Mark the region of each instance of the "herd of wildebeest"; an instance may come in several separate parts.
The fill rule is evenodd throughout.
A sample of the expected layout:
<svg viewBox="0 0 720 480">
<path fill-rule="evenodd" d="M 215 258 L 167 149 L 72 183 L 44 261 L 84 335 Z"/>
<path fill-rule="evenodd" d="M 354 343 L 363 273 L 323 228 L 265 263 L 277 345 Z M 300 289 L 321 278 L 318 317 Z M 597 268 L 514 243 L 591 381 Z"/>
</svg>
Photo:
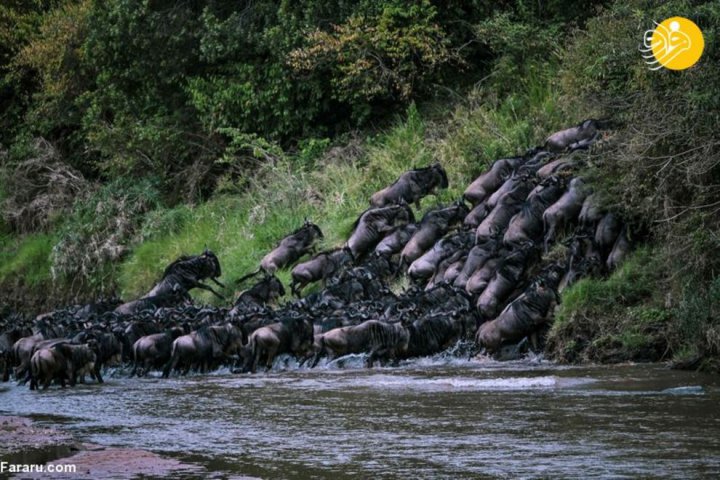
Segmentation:
<svg viewBox="0 0 720 480">
<path fill-rule="evenodd" d="M 124 364 L 132 375 L 143 376 L 155 368 L 166 377 L 177 371 L 206 371 L 226 365 L 236 372 L 255 372 L 259 365 L 271 368 L 277 355 L 286 354 L 313 368 L 322 357 L 335 358 L 350 354 L 366 354 L 367 366 L 438 354 L 463 341 L 470 353 L 499 354 L 503 349 L 540 348 L 561 290 L 585 275 L 600 275 L 615 269 L 631 248 L 627 227 L 613 212 L 604 212 L 588 185 L 576 174 L 578 157 L 569 153 L 590 146 L 600 136 L 598 122 L 590 119 L 550 136 L 544 146 L 531 149 L 521 156 L 499 159 L 466 188 L 462 199 L 450 205 L 433 207 L 417 221 L 411 206 L 438 189 L 449 187 L 445 170 L 438 164 L 405 172 L 391 185 L 371 196 L 370 207 L 359 215 L 344 246 L 313 254 L 323 235 L 319 226 L 308 222 L 287 236 L 262 259 L 258 270 L 235 281 L 245 288 L 230 308 L 195 305 L 188 292 L 197 287 L 223 297 L 204 281 L 209 280 L 222 287 L 220 260 L 209 249 L 197 256 L 184 256 L 169 264 L 158 283 L 142 298 L 128 302 L 106 301 L 61 309 L 32 318 L 6 313 L 0 326 L 4 330 L 0 339 L 4 381 L 30 382 L 30 389 L 56 381 L 63 387 L 89 375 L 101 383 L 103 367 Z M 277 305 L 286 290 L 274 272 L 291 267 L 293 300 Z M 545 254 L 557 239 L 568 247 L 565 259 L 550 261 Z M 317 281 L 323 287 L 302 298 L 302 289 Z M 406 276 L 405 289 L 399 291 L 399 277 Z"/>
</svg>

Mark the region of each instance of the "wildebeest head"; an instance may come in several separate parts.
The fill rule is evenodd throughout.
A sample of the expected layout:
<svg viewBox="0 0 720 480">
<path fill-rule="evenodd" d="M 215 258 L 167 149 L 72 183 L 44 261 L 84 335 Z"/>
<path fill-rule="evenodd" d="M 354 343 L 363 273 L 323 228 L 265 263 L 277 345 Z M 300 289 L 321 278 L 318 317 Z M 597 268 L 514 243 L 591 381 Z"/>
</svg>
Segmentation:
<svg viewBox="0 0 720 480">
<path fill-rule="evenodd" d="M 311 222 L 310 222 L 306 217 L 304 221 L 303 227 L 294 233 L 298 233 L 303 230 L 308 231 L 312 238 L 316 238 L 323 239 L 324 236 L 319 226 Z"/>
<path fill-rule="evenodd" d="M 446 171 L 438 161 L 431 166 L 431 168 L 436 174 L 436 178 L 438 179 L 440 188 L 449 188 L 449 183 Z"/>
<path fill-rule="evenodd" d="M 213 252 L 206 248 L 201 257 L 205 260 L 204 264 L 207 277 L 214 278 L 220 277 L 222 275 L 220 263 L 218 258 Z"/>
</svg>

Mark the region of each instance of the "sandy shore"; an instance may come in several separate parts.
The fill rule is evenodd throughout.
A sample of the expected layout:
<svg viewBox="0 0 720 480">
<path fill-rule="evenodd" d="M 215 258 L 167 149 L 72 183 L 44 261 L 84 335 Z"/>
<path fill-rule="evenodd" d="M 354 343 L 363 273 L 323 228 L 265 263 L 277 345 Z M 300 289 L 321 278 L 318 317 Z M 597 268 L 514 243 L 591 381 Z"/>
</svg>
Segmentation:
<svg viewBox="0 0 720 480">
<path fill-rule="evenodd" d="M 106 478 L 121 479 L 143 477 L 163 477 L 168 476 L 173 478 L 194 477 L 203 477 L 204 467 L 186 463 L 147 451 L 125 448 L 107 447 L 79 442 L 67 433 L 52 428 L 38 427 L 31 419 L 12 416 L 0 416 L 0 461 L 10 464 L 39 465 L 75 465 L 75 473 L 17 473 L 9 478 L 76 478 L 101 479 Z M 6 478 L 8 472 L 0 473 L 0 478 Z"/>
</svg>

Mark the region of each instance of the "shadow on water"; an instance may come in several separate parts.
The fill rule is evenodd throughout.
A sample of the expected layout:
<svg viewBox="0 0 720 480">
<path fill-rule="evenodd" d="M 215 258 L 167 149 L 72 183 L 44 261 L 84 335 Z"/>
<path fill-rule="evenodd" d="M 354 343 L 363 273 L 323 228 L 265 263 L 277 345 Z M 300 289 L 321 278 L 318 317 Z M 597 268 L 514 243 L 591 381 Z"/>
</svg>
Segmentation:
<svg viewBox="0 0 720 480">
<path fill-rule="evenodd" d="M 363 356 L 351 356 L 311 370 L 280 360 L 270 373 L 234 375 L 226 371 L 166 379 L 112 377 L 103 385 L 83 385 L 68 390 L 51 389 L 40 394 L 15 386 L 0 393 L 0 412 L 13 415 L 32 415 L 43 423 L 67 430 L 84 441 L 105 445 L 146 449 L 203 465 L 220 477 L 228 475 L 293 478 L 410 477 L 416 478 L 504 476 L 517 477 L 693 477 L 720 474 L 720 385 L 717 378 L 694 373 L 673 371 L 658 365 L 631 365 L 608 367 L 567 367 L 552 365 L 538 357 L 502 363 L 440 356 L 403 363 L 397 368 L 362 369 Z"/>
</svg>

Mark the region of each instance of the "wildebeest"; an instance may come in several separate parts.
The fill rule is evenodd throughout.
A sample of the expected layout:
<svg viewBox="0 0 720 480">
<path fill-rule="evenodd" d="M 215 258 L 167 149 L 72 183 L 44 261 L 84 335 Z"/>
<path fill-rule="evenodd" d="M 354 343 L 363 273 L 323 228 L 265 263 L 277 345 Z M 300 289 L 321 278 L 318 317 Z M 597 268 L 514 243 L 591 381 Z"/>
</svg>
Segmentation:
<svg viewBox="0 0 720 480">
<path fill-rule="evenodd" d="M 631 244 L 627 224 L 624 224 L 617 238 L 612 250 L 608 256 L 606 264 L 608 271 L 612 271 L 620 266 L 631 250 Z"/>
<path fill-rule="evenodd" d="M 428 212 L 424 215 L 420 223 L 420 227 L 403 249 L 401 253 L 401 264 L 409 264 L 418 258 L 449 230 L 452 226 L 462 221 L 468 212 L 468 208 L 461 200 L 448 207 L 435 209 Z"/>
<path fill-rule="evenodd" d="M 539 241 L 542 236 L 544 227 L 543 222 L 543 214 L 548 207 L 558 200 L 562 194 L 562 188 L 558 182 L 551 180 L 546 180 L 538 186 L 523 204 L 519 212 L 512 217 L 503 238 L 503 243 L 508 246 L 516 245 L 530 241 Z"/>
<path fill-rule="evenodd" d="M 13 355 L 12 351 L 15 343 L 22 338 L 32 335 L 32 331 L 29 328 L 18 325 L 5 330 L 0 337 L 0 354 L 3 364 L 3 382 L 7 382 L 9 380 L 11 365 L 13 362 Z"/>
<path fill-rule="evenodd" d="M 154 311 L 160 308 L 172 307 L 191 304 L 192 300 L 187 291 L 181 288 L 174 291 L 160 294 L 155 296 L 147 297 L 124 303 L 118 306 L 113 312 L 124 315 L 134 315 L 146 310 Z"/>
<path fill-rule="evenodd" d="M 481 293 L 486 287 L 497 271 L 497 268 L 501 265 L 503 257 L 509 252 L 503 248 L 495 252 L 495 254 L 486 259 L 483 263 L 481 267 L 476 270 L 468 279 L 465 286 L 466 292 L 471 295 L 476 295 Z"/>
<path fill-rule="evenodd" d="M 487 216 L 490 211 L 490 209 L 485 201 L 479 203 L 468 213 L 463 221 L 464 226 L 472 228 L 476 228 Z"/>
<path fill-rule="evenodd" d="M 473 236 L 472 232 L 464 231 L 460 231 L 442 238 L 433 245 L 431 249 L 412 262 L 407 272 L 410 277 L 416 279 L 427 279 L 433 275 L 439 263 L 443 260 L 459 250 L 469 246 L 473 241 Z"/>
<path fill-rule="evenodd" d="M 271 274 L 294 263 L 307 254 L 312 252 L 317 241 L 324 238 L 322 230 L 316 225 L 306 220 L 304 225 L 282 239 L 277 247 L 270 252 L 261 260 L 260 269 L 266 273 Z"/>
<path fill-rule="evenodd" d="M 170 264 L 165 270 L 159 283 L 142 298 L 147 298 L 174 293 L 179 290 L 187 292 L 194 288 L 200 288 L 209 291 L 220 298 L 225 298 L 208 285 L 202 283 L 201 280 L 208 278 L 219 286 L 224 288 L 224 285 L 216 279 L 222 274 L 219 261 L 216 255 L 207 248 L 201 255 L 191 256 L 182 256 Z"/>
<path fill-rule="evenodd" d="M 123 356 L 123 346 L 120 340 L 111 332 L 106 332 L 99 329 L 90 329 L 92 330 L 82 332 L 73 338 L 73 343 L 86 344 L 92 349 L 96 357 L 94 365 L 93 375 L 99 383 L 103 383 L 101 372 L 102 368 L 107 365 L 111 366 L 120 364 Z"/>
<path fill-rule="evenodd" d="M 172 344 L 175 339 L 184 334 L 183 329 L 179 327 L 173 327 L 164 332 L 144 336 L 137 340 L 133 345 L 133 353 L 134 367 L 131 376 L 136 374 L 142 377 L 152 368 L 161 369 L 171 359 Z"/>
<path fill-rule="evenodd" d="M 395 227 L 410 223 L 415 223 L 415 218 L 411 208 L 406 204 L 378 208 L 372 207 L 364 211 L 355 222 L 353 226 L 353 231 L 347 242 L 347 246 L 350 250 L 355 258 L 359 259 L 376 246 L 385 235 L 392 231 Z"/>
<path fill-rule="evenodd" d="M 266 275 L 261 280 L 248 289 L 240 293 L 229 313 L 229 317 L 233 318 L 244 313 L 252 312 L 264 309 L 265 305 L 271 303 L 281 296 L 285 295 L 286 291 L 281 282 L 275 275 Z"/>
<path fill-rule="evenodd" d="M 622 228 L 622 222 L 614 213 L 610 212 L 604 215 L 598 224 L 595 231 L 595 243 L 603 258 L 607 258 L 609 254 L 614 246 Z"/>
<path fill-rule="evenodd" d="M 327 356 L 331 359 L 350 354 L 369 353 L 366 365 L 371 368 L 376 360 L 384 361 L 393 360 L 404 354 L 407 348 L 409 339 L 409 333 L 403 326 L 397 323 L 393 324 L 383 322 L 376 320 L 368 320 L 358 325 L 336 328 L 319 336 L 316 343 L 316 353 L 312 366 L 316 366 L 321 356 Z"/>
<path fill-rule="evenodd" d="M 545 210 L 543 214 L 543 222 L 545 233 L 544 248 L 547 253 L 549 245 L 555 240 L 558 231 L 577 219 L 587 194 L 584 181 L 580 177 L 576 177 L 571 180 L 567 191 L 558 200 Z"/>
<path fill-rule="evenodd" d="M 600 135 L 598 130 L 600 126 L 599 122 L 593 119 L 589 119 L 581 122 L 576 126 L 556 132 L 548 137 L 544 147 L 553 152 L 561 152 L 569 149 L 571 150 L 587 148 L 598 139 Z"/>
<path fill-rule="evenodd" d="M 507 306 L 496 319 L 484 323 L 480 326 L 476 335 L 476 342 L 480 348 L 484 348 L 491 353 L 495 352 L 505 342 L 515 342 L 535 332 L 547 319 L 554 304 L 559 303 L 560 299 L 556 289 L 560 278 L 561 269 L 553 266 L 548 272 L 544 272 L 516 299 Z"/>
<path fill-rule="evenodd" d="M 293 294 L 299 296 L 302 289 L 308 284 L 316 281 L 323 280 L 339 272 L 340 270 L 354 261 L 352 253 L 348 247 L 345 247 L 321 252 L 308 261 L 299 264 L 294 267 L 291 272 L 292 281 L 290 286 Z"/>
<path fill-rule="evenodd" d="M 512 197 L 508 197 L 503 202 L 498 204 L 478 226 L 475 233 L 476 242 L 480 243 L 489 238 L 503 233 L 506 229 L 511 219 L 522 207 L 523 201 Z"/>
<path fill-rule="evenodd" d="M 222 325 L 206 326 L 177 338 L 173 341 L 170 360 L 165 365 L 162 376 L 167 378 L 170 373 L 181 365 L 185 367 L 184 375 L 194 366 L 202 372 L 207 371 L 209 367 L 227 358 L 238 351 L 242 344 L 243 335 L 241 329 L 230 323 Z"/>
<path fill-rule="evenodd" d="M 584 230 L 588 231 L 592 230 L 593 231 L 598 222 L 602 219 L 603 214 L 597 194 L 590 194 L 585 199 L 578 217 L 579 224 Z"/>
<path fill-rule="evenodd" d="M 483 241 L 477 244 L 471 248 L 459 274 L 452 284 L 457 287 L 463 289 L 466 287 L 468 281 L 473 274 L 484 265 L 485 261 L 495 255 L 499 245 L 499 240 L 498 236 L 494 236 Z"/>
<path fill-rule="evenodd" d="M 243 370 L 255 373 L 259 363 L 263 360 L 269 370 L 276 356 L 285 353 L 292 354 L 299 358 L 304 358 L 311 353 L 314 337 L 313 321 L 308 317 L 291 317 L 276 323 L 262 327 L 254 331 L 250 337 L 247 345 L 244 349 L 246 358 L 245 365 Z"/>
<path fill-rule="evenodd" d="M 525 270 L 530 257 L 530 251 L 536 247 L 530 242 L 506 256 L 501 261 L 494 276 L 489 282 L 479 297 L 476 305 L 481 316 L 485 319 L 489 319 L 494 318 L 499 308 L 507 299 L 517 287 Z"/>
<path fill-rule="evenodd" d="M 536 175 L 539 179 L 543 180 L 552 176 L 562 174 L 573 169 L 575 165 L 573 158 L 561 157 L 550 162 L 541 167 L 536 173 Z"/>
<path fill-rule="evenodd" d="M 409 339 L 405 354 L 406 358 L 433 355 L 447 349 L 465 336 L 469 325 L 464 317 L 469 316 L 467 312 L 448 311 L 450 312 L 437 312 L 424 315 L 420 318 L 409 323 L 406 327 L 409 333 Z"/>
<path fill-rule="evenodd" d="M 420 226 L 414 223 L 407 223 L 407 224 L 396 227 L 385 236 L 375 248 L 375 252 L 387 256 L 392 256 L 401 252 L 404 247 Z"/>
<path fill-rule="evenodd" d="M 50 384 L 53 380 L 59 381 L 63 389 L 67 380 L 69 381 L 71 374 L 71 368 L 68 359 L 66 359 L 62 352 L 57 349 L 51 348 L 44 348 L 35 352 L 31 359 L 31 371 L 30 390 L 36 389 L 39 383 L 42 384 L 43 389 L 47 389 Z"/>
<path fill-rule="evenodd" d="M 535 180 L 534 175 L 513 173 L 485 202 L 489 210 L 493 210 L 498 204 L 507 203 L 509 198 L 516 200 L 524 201 L 535 186 Z"/>
<path fill-rule="evenodd" d="M 77 377 L 83 378 L 85 374 L 94 372 L 95 354 L 87 345 L 72 344 L 66 341 L 61 341 L 39 349 L 35 351 L 31 359 L 30 389 L 34 390 L 41 381 L 45 390 L 52 380 L 59 380 L 64 389 L 66 379 L 72 387 L 76 382 Z"/>
<path fill-rule="evenodd" d="M 416 203 L 416 208 L 419 208 L 419 202 L 425 196 L 431 193 L 437 188 L 448 188 L 448 179 L 445 171 L 439 163 L 435 163 L 429 167 L 414 169 L 404 173 L 390 186 L 373 194 L 370 200 L 370 204 L 375 207 L 382 207 L 403 202 L 410 204 Z"/>
<path fill-rule="evenodd" d="M 494 162 L 488 171 L 482 174 L 469 185 L 464 192 L 463 198 L 469 202 L 474 206 L 480 203 L 494 193 L 505 181 L 512 173 L 516 169 L 527 160 L 522 156 L 516 157 L 499 159 Z"/>
</svg>

